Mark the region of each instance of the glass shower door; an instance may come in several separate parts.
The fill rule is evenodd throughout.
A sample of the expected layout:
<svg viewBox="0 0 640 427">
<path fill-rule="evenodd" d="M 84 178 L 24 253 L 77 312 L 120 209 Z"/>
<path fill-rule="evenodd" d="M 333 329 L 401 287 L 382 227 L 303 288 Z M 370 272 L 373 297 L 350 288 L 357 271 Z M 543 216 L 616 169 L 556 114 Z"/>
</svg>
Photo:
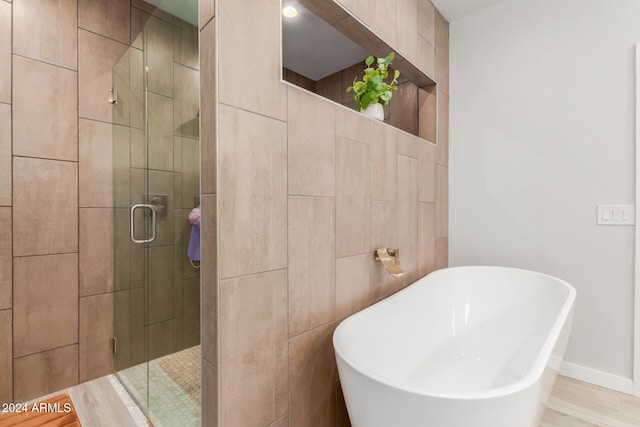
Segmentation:
<svg viewBox="0 0 640 427">
<path fill-rule="evenodd" d="M 150 5 L 142 10 L 132 9 L 141 25 L 132 44 L 113 69 L 112 97 L 114 120 L 114 335 L 115 339 L 114 372 L 154 426 L 200 425 L 200 285 L 198 263 L 187 258 L 187 248 L 191 231 L 188 213 L 199 204 L 199 108 L 198 33 L 195 26 Z"/>
</svg>

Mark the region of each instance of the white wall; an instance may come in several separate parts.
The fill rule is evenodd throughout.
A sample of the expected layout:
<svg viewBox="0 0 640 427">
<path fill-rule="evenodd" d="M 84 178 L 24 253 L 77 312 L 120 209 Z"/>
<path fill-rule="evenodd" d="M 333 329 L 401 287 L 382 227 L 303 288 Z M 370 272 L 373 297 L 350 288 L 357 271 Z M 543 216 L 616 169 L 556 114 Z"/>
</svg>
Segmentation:
<svg viewBox="0 0 640 427">
<path fill-rule="evenodd" d="M 633 342 L 633 226 L 596 226 L 596 203 L 634 204 L 634 44 L 640 40 L 640 3 L 636 0 L 509 0 L 450 24 L 451 91 L 450 204 L 450 265 L 487 264 L 512 266 L 546 272 L 571 282 L 578 291 L 573 331 L 565 361 L 628 379 L 632 378 Z"/>
</svg>

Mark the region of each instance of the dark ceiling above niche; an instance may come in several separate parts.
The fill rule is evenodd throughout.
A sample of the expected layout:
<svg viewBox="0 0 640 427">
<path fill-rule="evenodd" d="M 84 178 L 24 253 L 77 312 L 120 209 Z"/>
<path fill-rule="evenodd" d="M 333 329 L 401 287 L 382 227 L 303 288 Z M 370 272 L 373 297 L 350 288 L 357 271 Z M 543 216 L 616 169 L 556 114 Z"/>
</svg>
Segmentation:
<svg viewBox="0 0 640 427">
<path fill-rule="evenodd" d="M 398 88 L 388 106 L 384 107 L 386 123 L 427 140 L 435 143 L 436 125 L 436 97 L 435 82 L 402 56 L 397 50 L 387 44 L 333 0 L 282 0 L 282 7 L 292 5 L 300 11 L 296 18 L 282 18 L 282 48 L 283 80 L 301 87 L 357 111 L 358 106 L 346 89 L 351 86 L 355 77 L 361 80 L 365 66 L 364 59 L 369 55 L 384 57 L 392 51 L 396 52 L 393 67 L 401 72 Z"/>
<path fill-rule="evenodd" d="M 353 17 L 338 4 L 331 0 L 296 0 L 296 2 L 308 10 L 371 54 L 380 57 L 385 57 L 389 52 L 394 51 L 395 55 L 394 67 L 401 71 L 402 75 L 410 80 L 419 87 L 427 87 L 435 84 L 435 82 L 407 60 L 396 50 L 382 40 L 358 20 Z M 287 4 L 287 0 L 283 0 L 283 7 Z"/>
</svg>

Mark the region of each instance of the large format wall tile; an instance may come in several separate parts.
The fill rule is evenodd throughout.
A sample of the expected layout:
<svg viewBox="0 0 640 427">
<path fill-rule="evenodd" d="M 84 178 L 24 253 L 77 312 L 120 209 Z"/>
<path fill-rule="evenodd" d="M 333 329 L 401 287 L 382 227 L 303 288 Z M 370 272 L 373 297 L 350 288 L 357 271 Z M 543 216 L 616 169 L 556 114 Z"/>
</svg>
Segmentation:
<svg viewBox="0 0 640 427">
<path fill-rule="evenodd" d="M 332 335 L 336 325 L 332 323 L 290 340 L 289 349 L 290 364 L 289 369 L 290 397 L 290 414 L 289 425 L 299 427 L 325 426 L 330 427 L 335 425 L 336 403 L 336 392 L 335 383 L 337 372 L 332 340 Z"/>
<path fill-rule="evenodd" d="M 419 145 L 418 170 L 418 200 L 422 202 L 434 202 L 436 195 L 436 165 L 435 161 L 436 157 L 436 145 L 430 143 L 422 140 Z"/>
<path fill-rule="evenodd" d="M 215 71 L 216 67 L 215 34 L 216 19 L 214 19 L 202 30 L 200 41 L 200 55 L 201 71 L 200 75 L 201 105 L 200 119 L 201 135 L 200 141 L 201 147 L 201 160 L 202 164 L 201 173 L 201 190 L 203 194 L 211 194 L 216 192 L 217 153 L 216 128 L 216 78 Z M 205 2 L 199 1 L 200 6 Z M 207 1 L 212 4 L 213 0 Z"/>
<path fill-rule="evenodd" d="M 13 60 L 13 155 L 66 160 L 77 160 L 78 127 L 77 122 L 77 72 L 14 55 Z"/>
<path fill-rule="evenodd" d="M 12 307 L 12 211 L 10 207 L 0 207 L 0 310 Z"/>
<path fill-rule="evenodd" d="M 72 345 L 20 358 L 14 360 L 14 398 L 17 403 L 32 399 L 78 384 L 78 345 Z"/>
<path fill-rule="evenodd" d="M 222 426 L 264 426 L 275 420 L 287 412 L 288 401 L 287 322 L 287 270 L 283 269 L 275 271 L 221 281 L 219 293 L 220 297 L 220 343 L 221 349 L 219 371 L 220 389 L 223 393 L 220 397 L 220 418 Z"/>
<path fill-rule="evenodd" d="M 78 0 L 78 26 L 85 29 L 93 32 L 119 41 L 128 44 L 130 40 L 130 0 Z"/>
<path fill-rule="evenodd" d="M 336 143 L 337 149 L 336 184 L 336 256 L 340 257 L 358 254 L 366 252 L 370 249 L 370 217 L 371 193 L 370 166 L 371 162 L 369 145 L 338 138 Z"/>
<path fill-rule="evenodd" d="M 0 80 L 0 103 L 11 103 L 11 65 L 12 39 L 11 34 L 12 24 L 12 4 L 4 2 L 6 3 L 0 3 L 0 76 L 3 76 Z"/>
<path fill-rule="evenodd" d="M 285 85 L 280 83 L 281 68 L 280 57 L 280 20 L 281 15 L 279 2 L 264 1 L 260 2 L 234 1 L 221 1 L 219 5 L 219 15 L 225 18 L 218 21 L 220 39 L 225 41 L 219 44 L 219 64 L 226 64 L 219 68 L 219 101 L 223 103 L 278 119 L 285 120 L 287 116 L 287 90 Z M 247 64 L 259 64 L 260 72 L 251 72 L 251 84 L 247 84 Z"/>
<path fill-rule="evenodd" d="M 403 0 L 396 2 L 396 9 L 397 41 L 395 47 L 406 59 L 417 65 L 418 47 L 418 38 L 420 37 L 418 31 L 418 0 Z"/>
<path fill-rule="evenodd" d="M 303 332 L 331 321 L 335 318 L 335 204 L 334 198 L 296 197 L 290 196 L 289 201 L 288 251 L 289 255 L 288 271 L 289 275 L 289 336 L 293 337 Z"/>
<path fill-rule="evenodd" d="M 79 207 L 113 207 L 113 185 L 114 181 L 113 160 L 113 128 L 111 124 L 92 120 L 79 119 Z"/>
<path fill-rule="evenodd" d="M 12 382 L 13 378 L 12 343 L 12 310 L 2 310 L 0 313 L 0 370 L 3 374 L 0 377 L 0 403 L 9 403 L 13 401 L 12 397 L 13 395 Z"/>
<path fill-rule="evenodd" d="M 12 202 L 11 167 L 12 154 L 11 131 L 11 105 L 5 104 L 0 104 L 0 206 L 10 206 Z"/>
<path fill-rule="evenodd" d="M 448 237 L 448 168 L 437 164 L 436 169 L 436 238 Z"/>
<path fill-rule="evenodd" d="M 109 90 L 114 84 L 114 68 L 128 49 L 127 45 L 84 30 L 78 29 L 78 37 L 79 65 L 78 63 L 79 92 L 78 105 L 80 117 L 109 122 L 114 121 L 114 105 L 108 102 Z M 126 96 L 126 92 L 121 93 Z"/>
<path fill-rule="evenodd" d="M 450 100 L 449 96 L 443 93 L 438 93 L 438 106 L 437 147 L 436 162 L 441 165 L 448 166 L 449 158 L 449 104 Z"/>
<path fill-rule="evenodd" d="M 13 233 L 14 237 L 14 256 L 36 255 L 71 252 L 78 252 L 78 163 L 28 158 L 14 157 L 13 167 L 14 201 Z"/>
<path fill-rule="evenodd" d="M 226 278 L 287 267 L 287 168 L 286 123 L 227 106 L 220 106 L 219 154 L 221 199 L 219 216 L 220 234 L 220 253 L 224 254 L 220 267 L 220 278 Z"/>
<path fill-rule="evenodd" d="M 78 254 L 63 254 L 59 255 L 14 258 L 14 356 L 19 357 L 75 343 L 78 342 Z"/>
<path fill-rule="evenodd" d="M 198 2 L 199 12 L 198 10 L 199 22 L 199 28 L 202 29 L 214 18 L 215 12 L 215 0 L 199 0 Z"/>
<path fill-rule="evenodd" d="M 80 296 L 85 296 L 104 293 L 113 291 L 113 262 L 114 251 L 113 210 L 106 208 L 80 208 L 79 213 L 79 281 Z M 130 239 L 126 239 L 127 245 Z"/>
<path fill-rule="evenodd" d="M 296 88 L 290 87 L 288 91 L 288 152 L 289 194 L 296 195 L 321 196 L 333 196 L 335 192 L 335 121 L 334 106 L 319 96 L 311 94 Z"/>
<path fill-rule="evenodd" d="M 201 334 L 203 338 L 201 345 L 202 357 L 211 363 L 217 366 L 218 362 L 217 353 L 218 321 L 217 298 L 217 281 L 218 277 L 217 266 L 217 234 L 216 195 L 203 195 L 201 199 L 201 297 L 202 316 L 201 325 L 202 330 Z"/>
<path fill-rule="evenodd" d="M 79 376 L 80 382 L 85 382 L 113 372 L 113 358 L 111 346 L 111 338 L 113 334 L 113 293 L 104 294 L 81 298 L 79 304 Z"/>
<path fill-rule="evenodd" d="M 396 200 L 396 171 L 397 135 L 398 131 L 392 127 L 384 124 L 373 121 L 371 124 L 371 196 L 373 200 Z"/>
<path fill-rule="evenodd" d="M 417 160 L 403 155 L 397 155 L 398 187 L 397 218 L 397 238 L 398 244 L 401 250 L 401 263 L 402 267 L 407 273 L 402 279 L 402 286 L 406 285 L 418 279 L 418 182 Z"/>
<path fill-rule="evenodd" d="M 78 54 L 77 49 L 77 0 L 16 0 L 13 4 L 14 9 L 13 14 L 14 19 L 13 26 L 13 53 L 71 69 L 76 70 Z"/>
<path fill-rule="evenodd" d="M 435 270 L 436 260 L 435 213 L 435 203 L 418 203 L 418 272 L 420 277 L 426 275 Z"/>
<path fill-rule="evenodd" d="M 345 318 L 352 314 L 361 310 L 368 305 L 369 300 L 370 268 L 369 264 L 372 259 L 372 255 L 367 253 L 366 254 L 336 259 L 336 283 L 335 287 L 336 301 L 336 319 L 340 320 Z"/>
<path fill-rule="evenodd" d="M 218 371 L 215 366 L 205 359 L 202 362 L 202 403 L 201 426 L 204 427 L 217 427 L 218 425 Z"/>
<path fill-rule="evenodd" d="M 435 78 L 438 84 L 439 89 L 448 95 L 449 93 L 449 24 L 440 13 L 436 10 L 435 25 L 435 53 L 436 57 Z"/>
</svg>

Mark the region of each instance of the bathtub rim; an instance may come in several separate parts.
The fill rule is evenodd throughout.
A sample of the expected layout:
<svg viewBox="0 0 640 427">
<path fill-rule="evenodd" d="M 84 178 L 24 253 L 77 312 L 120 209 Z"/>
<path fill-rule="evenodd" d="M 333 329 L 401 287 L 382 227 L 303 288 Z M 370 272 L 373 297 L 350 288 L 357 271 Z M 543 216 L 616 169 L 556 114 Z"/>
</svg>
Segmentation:
<svg viewBox="0 0 640 427">
<path fill-rule="evenodd" d="M 410 284 L 401 290 L 349 316 L 340 322 L 334 331 L 332 339 L 336 357 L 341 359 L 352 369 L 379 383 L 400 391 L 426 397 L 460 400 L 479 400 L 499 397 L 516 393 L 523 391 L 532 386 L 542 378 L 544 371 L 553 355 L 553 350 L 573 311 L 577 293 L 574 287 L 564 280 L 552 275 L 531 270 L 510 267 L 483 265 L 466 265 L 464 266 L 448 267 L 434 271 Z M 561 308 L 556 316 L 550 331 L 535 360 L 530 371 L 522 378 L 510 384 L 492 389 L 472 392 L 446 392 L 411 386 L 386 378 L 375 371 L 364 366 L 352 358 L 348 356 L 340 340 L 341 332 L 348 324 L 356 319 L 360 314 L 368 311 L 388 300 L 398 297 L 419 281 L 433 275 L 452 270 L 470 270 L 472 269 L 513 271 L 548 278 L 563 285 L 568 291 L 568 295 Z"/>
</svg>

